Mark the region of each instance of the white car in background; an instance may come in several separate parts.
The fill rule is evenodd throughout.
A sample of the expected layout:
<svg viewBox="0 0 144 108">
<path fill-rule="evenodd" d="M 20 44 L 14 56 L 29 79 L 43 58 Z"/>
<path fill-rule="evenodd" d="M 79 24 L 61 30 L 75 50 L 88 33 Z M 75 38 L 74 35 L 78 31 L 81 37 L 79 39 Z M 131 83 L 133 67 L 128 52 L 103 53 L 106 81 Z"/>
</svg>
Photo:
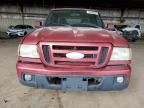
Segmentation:
<svg viewBox="0 0 144 108">
<path fill-rule="evenodd" d="M 137 25 L 134 27 L 129 26 L 121 30 L 126 31 L 132 32 L 140 38 L 141 38 L 141 26 L 139 25 Z"/>
<path fill-rule="evenodd" d="M 11 37 L 19 37 L 24 36 L 28 33 L 32 32 L 35 28 L 30 25 L 17 25 L 15 26 L 11 26 L 8 28 L 7 35 Z"/>
<path fill-rule="evenodd" d="M 135 41 L 141 38 L 141 26 L 139 25 L 135 25 L 134 27 L 126 25 L 116 25 L 116 28 L 122 31 L 125 38 L 131 41 Z"/>
</svg>

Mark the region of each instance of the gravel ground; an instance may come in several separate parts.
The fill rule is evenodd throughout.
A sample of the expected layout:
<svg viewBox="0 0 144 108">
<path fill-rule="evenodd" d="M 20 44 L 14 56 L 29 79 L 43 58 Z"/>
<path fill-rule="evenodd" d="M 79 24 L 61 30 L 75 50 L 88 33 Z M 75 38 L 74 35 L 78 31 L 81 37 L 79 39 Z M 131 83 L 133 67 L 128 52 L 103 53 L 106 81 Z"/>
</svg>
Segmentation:
<svg viewBox="0 0 144 108">
<path fill-rule="evenodd" d="M 0 72 L 0 108 L 143 108 L 144 104 L 144 86 L 143 82 L 144 78 L 144 74 L 143 70 L 144 64 L 144 42 L 142 41 L 141 41 L 131 44 L 133 53 L 133 58 L 132 67 L 133 69 L 132 74 L 132 78 L 129 86 L 127 89 L 120 91 L 108 91 L 102 92 L 98 91 L 94 92 L 65 92 L 56 90 L 52 90 L 38 89 L 22 86 L 18 81 L 15 68 L 17 53 L 17 48 L 19 39 L 8 39 L 6 40 L 0 40 Z"/>
</svg>

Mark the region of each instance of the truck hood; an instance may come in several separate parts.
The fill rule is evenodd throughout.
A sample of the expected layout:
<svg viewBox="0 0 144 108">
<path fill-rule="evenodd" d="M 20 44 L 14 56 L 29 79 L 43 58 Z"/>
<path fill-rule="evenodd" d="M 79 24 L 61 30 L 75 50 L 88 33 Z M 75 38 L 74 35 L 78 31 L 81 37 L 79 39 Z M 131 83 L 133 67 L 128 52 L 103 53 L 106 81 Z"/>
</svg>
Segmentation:
<svg viewBox="0 0 144 108">
<path fill-rule="evenodd" d="M 93 42 L 106 43 L 110 43 L 114 45 L 115 46 L 122 46 L 127 47 L 128 45 L 127 41 L 120 36 L 117 35 L 113 33 L 109 33 L 109 32 L 103 29 L 98 28 L 82 27 L 46 27 L 38 29 L 31 33 L 27 35 L 23 42 L 26 44 L 36 44 L 40 42 L 48 42 L 52 41 L 57 42 L 88 42 L 86 43 Z"/>
</svg>

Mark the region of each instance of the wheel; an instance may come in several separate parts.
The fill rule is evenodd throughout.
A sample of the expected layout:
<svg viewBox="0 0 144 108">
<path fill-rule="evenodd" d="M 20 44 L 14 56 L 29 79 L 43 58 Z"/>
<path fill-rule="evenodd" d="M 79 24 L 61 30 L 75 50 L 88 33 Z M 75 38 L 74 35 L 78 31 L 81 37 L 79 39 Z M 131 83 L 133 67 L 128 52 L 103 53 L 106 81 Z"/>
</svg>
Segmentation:
<svg viewBox="0 0 144 108">
<path fill-rule="evenodd" d="M 131 41 L 133 42 L 136 42 L 136 39 L 134 38 L 133 37 Z"/>
<path fill-rule="evenodd" d="M 24 37 L 27 33 L 26 31 L 24 34 Z"/>
<path fill-rule="evenodd" d="M 135 39 L 138 39 L 138 33 L 135 29 L 132 33 Z"/>
</svg>

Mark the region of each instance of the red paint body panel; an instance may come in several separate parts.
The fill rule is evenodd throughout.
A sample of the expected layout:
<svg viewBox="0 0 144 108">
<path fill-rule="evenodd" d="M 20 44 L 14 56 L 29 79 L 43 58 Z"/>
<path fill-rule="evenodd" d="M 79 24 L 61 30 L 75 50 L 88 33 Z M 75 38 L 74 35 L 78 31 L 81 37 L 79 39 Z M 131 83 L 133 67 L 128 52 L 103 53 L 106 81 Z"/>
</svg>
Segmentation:
<svg viewBox="0 0 144 108">
<path fill-rule="evenodd" d="M 25 73 L 39 74 L 48 75 L 72 75 L 93 76 L 120 76 L 118 75 L 126 76 L 130 81 L 131 71 L 131 65 L 130 67 L 131 62 L 130 60 L 116 61 L 110 61 L 110 59 L 113 49 L 113 47 L 123 47 L 128 48 L 130 47 L 127 41 L 122 37 L 115 34 L 113 34 L 101 28 L 84 27 L 58 26 L 53 26 L 51 27 L 44 27 L 36 30 L 32 32 L 26 36 L 21 40 L 20 44 L 26 44 L 37 45 L 40 57 L 41 58 L 37 59 L 18 57 L 17 64 L 16 69 L 17 67 L 17 72 L 19 79 L 23 79 L 22 75 Z M 61 56 L 56 57 L 54 54 L 60 54 L 65 55 L 72 52 L 76 52 L 81 53 L 85 56 L 85 55 L 89 55 L 89 57 L 76 60 Z M 63 47 L 69 46 L 74 48 L 71 49 L 56 49 L 52 46 L 65 46 Z M 85 45 L 87 47 L 96 47 L 97 50 L 93 49 L 95 50 L 78 49 L 78 47 L 83 47 L 84 49 Z M 46 58 L 49 57 L 50 63 Z M 47 50 L 44 50 L 44 46 L 47 49 Z M 44 52 L 48 50 L 48 52 Z M 47 55 L 45 58 L 45 54 Z"/>
<path fill-rule="evenodd" d="M 35 63 L 42 64 L 42 61 L 40 59 L 36 59 L 28 58 L 19 57 L 17 61 L 19 62 L 26 63 L 24 62 L 28 63 L 32 62 L 30 63 Z M 119 61 L 109 61 L 107 65 L 109 66 L 110 65 L 122 65 L 123 64 L 124 65 L 131 64 L 131 60 L 127 61 L 128 60 L 123 60 Z"/>
<path fill-rule="evenodd" d="M 22 71 L 23 72 L 29 72 L 35 74 L 39 74 L 54 75 L 87 75 L 94 76 L 115 75 L 124 75 L 128 76 L 129 80 L 131 75 L 131 70 L 130 66 L 107 66 L 100 69 L 95 69 L 91 68 L 85 69 L 87 68 L 60 68 L 50 67 L 46 67 L 42 64 L 28 64 L 18 63 L 17 66 L 18 73 L 18 77 L 21 78 Z"/>
<path fill-rule="evenodd" d="M 34 70 L 34 72 L 39 72 L 40 73 L 42 72 L 42 74 L 52 74 L 52 72 L 51 70 L 50 73 L 47 69 L 47 67 L 43 67 L 45 65 L 47 65 L 47 64 L 44 59 L 42 55 L 43 55 L 41 50 L 40 52 L 41 47 L 40 49 L 42 43 L 53 44 L 51 43 L 55 44 L 59 42 L 65 44 L 70 43 L 69 45 L 77 44 L 78 45 L 82 45 L 78 43 L 94 44 L 103 43 L 101 44 L 106 44 L 108 43 L 112 45 L 112 47 L 129 47 L 129 45 L 127 41 L 121 37 L 119 36 L 115 36 L 115 34 L 111 34 L 105 30 L 92 28 L 83 27 L 76 28 L 78 27 L 71 28 L 73 27 L 48 27 L 44 28 L 40 28 L 26 36 L 21 42 L 21 44 L 37 44 L 39 48 L 39 52 L 41 57 L 40 59 L 35 59 L 25 58 L 19 57 L 18 60 L 19 61 L 28 63 L 29 62 L 30 64 L 23 64 L 17 65 L 18 73 L 24 71 L 33 72 L 33 71 L 30 70 Z M 78 74 L 83 74 L 81 75 L 88 74 L 86 75 L 90 74 L 97 75 L 97 73 L 101 74 L 105 75 L 118 74 L 123 74 L 123 72 L 118 70 L 121 68 L 117 67 L 111 67 L 110 69 L 109 67 L 109 72 L 107 72 L 103 71 L 104 68 L 101 69 L 97 72 L 97 70 L 90 72 L 84 72 L 84 70 L 83 69 L 80 73 L 79 71 Z M 113 65 L 130 64 L 131 61 L 111 61 L 107 60 L 107 65 Z M 64 72 L 60 71 L 61 72 L 54 72 L 53 74 L 73 74 L 76 72 L 68 72 L 70 71 Z M 30 62 L 37 63 L 43 63 L 45 64 L 37 65 L 35 66 L 41 66 L 37 68 L 36 69 L 34 64 L 31 64 L 32 63 Z M 77 70 L 77 71 L 82 68 L 73 68 L 70 70 Z M 125 73 L 129 75 L 127 76 L 130 76 L 130 70 Z M 115 73 L 112 71 L 113 69 L 119 71 Z M 61 67 L 62 71 L 66 69 Z M 78 33 L 76 35 L 74 32 L 74 31 Z M 27 66 L 27 69 L 25 70 L 25 66 Z M 28 68 L 29 65 L 31 68 Z M 56 49 L 55 52 L 57 51 L 58 52 Z M 61 59 L 62 61 L 61 57 L 59 60 Z M 48 65 L 49 66 L 51 66 L 52 65 Z M 33 66 L 35 68 L 32 68 Z M 112 73 L 110 72 L 111 70 L 112 72 Z M 48 67 L 51 68 L 53 67 Z M 127 70 L 129 69 L 128 67 Z M 95 53 L 97 53 L 96 51 Z M 54 69 L 56 69 L 55 67 Z M 41 69 L 42 67 L 42 70 Z"/>
<path fill-rule="evenodd" d="M 107 31 L 103 29 L 99 29 L 87 27 L 45 27 L 36 30 L 28 35 L 27 36 L 23 41 L 23 44 L 38 44 L 40 42 L 77 42 L 94 43 L 110 43 L 114 45 L 112 46 L 125 47 L 129 47 L 129 45 L 127 41 L 122 37 L 115 34 L 110 33 Z"/>
</svg>

